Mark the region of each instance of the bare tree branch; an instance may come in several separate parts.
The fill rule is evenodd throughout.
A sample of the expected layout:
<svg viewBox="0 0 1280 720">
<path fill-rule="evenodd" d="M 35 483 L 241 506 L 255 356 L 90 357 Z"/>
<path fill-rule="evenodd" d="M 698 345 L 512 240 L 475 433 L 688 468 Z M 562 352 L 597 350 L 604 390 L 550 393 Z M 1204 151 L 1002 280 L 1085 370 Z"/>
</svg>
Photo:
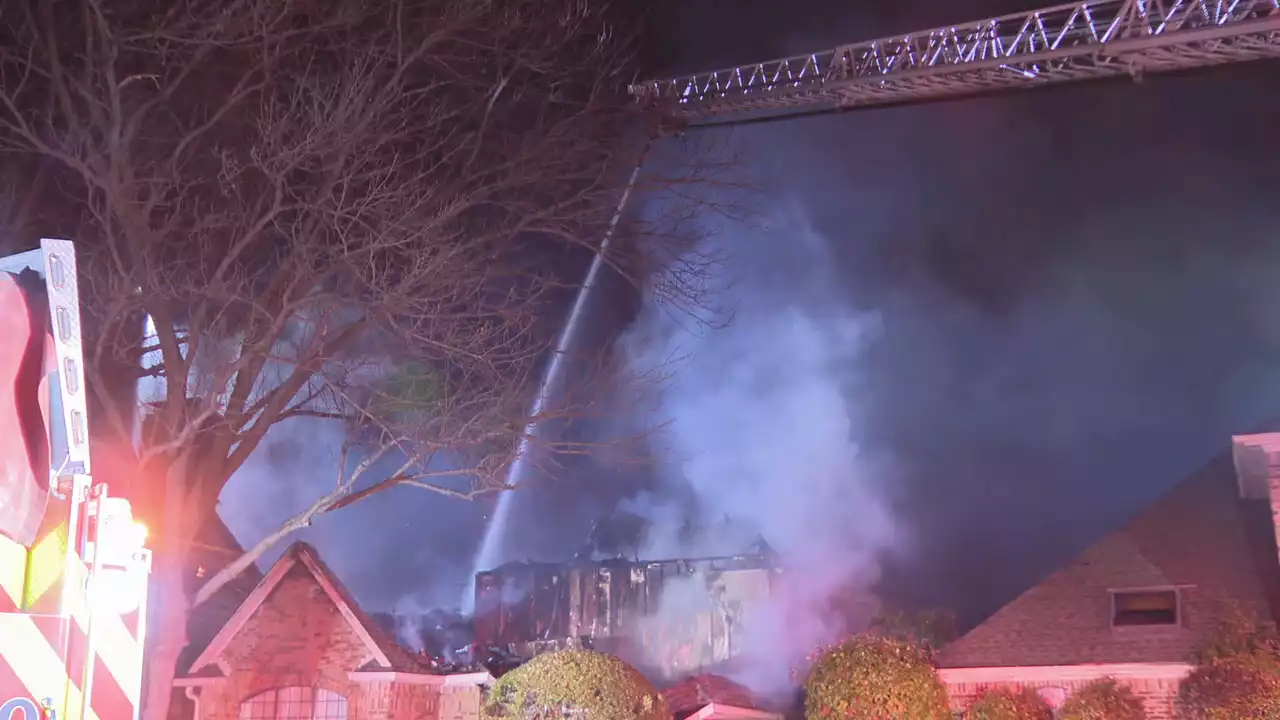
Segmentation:
<svg viewBox="0 0 1280 720">
<path fill-rule="evenodd" d="M 185 608 L 208 598 L 278 542 L 324 514 L 401 485 L 464 500 L 508 489 L 503 479 L 530 421 L 568 422 L 595 412 L 590 402 L 565 399 L 532 419 L 527 409 L 557 329 L 567 286 L 559 259 L 595 254 L 653 119 L 639 113 L 624 92 L 634 73 L 632 20 L 607 4 L 569 0 L 401 0 L 390 3 L 301 0 L 0 0 L 0 144 L 8 188 L 20 191 L 7 206 L 22 238 L 61 234 L 79 241 L 86 311 L 84 334 L 96 432 L 131 443 L 136 419 L 144 426 L 136 456 L 140 512 L 156 532 L 156 582 L 171 590 L 168 614 L 151 633 L 158 647 L 148 717 L 164 716 L 166 676 L 185 640 Z M 184 588 L 185 556 L 228 481 L 280 423 L 306 417 L 340 424 L 349 441 L 335 485 L 188 596 Z M 705 264 L 693 247 L 702 226 L 693 209 L 709 206 L 731 157 L 684 152 L 678 173 L 649 173 L 640 181 L 638 211 L 604 259 L 621 276 L 669 295 L 678 307 L 695 307 Z M 591 452 L 591 446 L 539 438 L 551 455 Z M 142 405 L 119 388 L 153 378 Z"/>
</svg>

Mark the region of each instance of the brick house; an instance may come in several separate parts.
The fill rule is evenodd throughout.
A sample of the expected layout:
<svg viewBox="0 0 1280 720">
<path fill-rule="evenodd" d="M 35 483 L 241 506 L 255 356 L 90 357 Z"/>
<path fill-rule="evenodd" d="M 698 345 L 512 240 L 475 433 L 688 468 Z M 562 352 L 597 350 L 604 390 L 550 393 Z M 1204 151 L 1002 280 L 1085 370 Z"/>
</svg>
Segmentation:
<svg viewBox="0 0 1280 720">
<path fill-rule="evenodd" d="M 957 709 L 962 709 L 988 685 L 1035 686 L 1050 703 L 1058 707 L 1073 690 L 1093 680 L 1111 677 L 1130 686 L 1143 698 L 1150 718 L 1171 718 L 1179 683 L 1190 672 L 1192 655 L 1231 612 L 1245 612 L 1267 620 L 1275 619 L 1280 585 L 1276 514 L 1280 503 L 1280 432 L 1233 437 L 1233 448 L 1181 484 L 1157 502 L 1017 598 L 939 653 L 940 675 Z"/>
<path fill-rule="evenodd" d="M 434 672 L 386 636 L 359 607 L 311 546 L 297 542 L 278 560 L 203 647 L 195 646 L 174 685 L 191 701 L 185 717 L 193 720 L 417 720 L 422 719 L 461 720 L 478 717 L 481 684 L 491 681 L 487 673 L 444 675 Z"/>
</svg>

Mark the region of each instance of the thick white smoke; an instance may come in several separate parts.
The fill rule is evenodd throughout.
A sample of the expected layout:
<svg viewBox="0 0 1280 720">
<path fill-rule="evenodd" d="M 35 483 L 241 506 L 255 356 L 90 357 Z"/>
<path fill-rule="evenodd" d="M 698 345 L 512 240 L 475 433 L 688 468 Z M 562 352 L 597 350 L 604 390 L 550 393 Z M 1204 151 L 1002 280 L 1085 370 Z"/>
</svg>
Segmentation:
<svg viewBox="0 0 1280 720">
<path fill-rule="evenodd" d="M 859 451 L 860 428 L 875 419 L 860 416 L 857 405 L 859 352 L 878 330 L 877 318 L 853 311 L 828 271 L 835 266 L 824 241 L 793 213 L 776 219 L 773 229 L 742 227 L 709 239 L 728 260 L 722 280 L 709 290 L 715 303 L 734 311 L 731 325 L 707 329 L 652 302 L 621 342 L 631 364 L 640 376 L 657 365 L 680 358 L 664 388 L 655 420 L 666 423 L 652 439 L 664 489 L 686 486 L 690 492 L 656 492 L 634 499 L 629 508 L 652 522 L 644 557 L 683 557 L 743 552 L 754 540 L 763 539 L 776 551 L 785 573 L 784 589 L 767 606 L 751 609 L 744 638 L 745 680 L 762 691 L 787 687 L 789 670 L 820 644 L 836 639 L 872 594 L 883 553 L 903 542 L 876 461 Z"/>
</svg>

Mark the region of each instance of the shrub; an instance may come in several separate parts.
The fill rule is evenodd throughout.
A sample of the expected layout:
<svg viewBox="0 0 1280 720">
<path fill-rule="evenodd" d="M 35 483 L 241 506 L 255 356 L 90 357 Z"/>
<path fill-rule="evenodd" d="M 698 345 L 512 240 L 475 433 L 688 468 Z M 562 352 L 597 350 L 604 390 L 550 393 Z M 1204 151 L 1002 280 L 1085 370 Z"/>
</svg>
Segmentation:
<svg viewBox="0 0 1280 720">
<path fill-rule="evenodd" d="M 965 713 L 965 720 L 1053 720 L 1053 709 L 1031 688 L 996 687 L 986 690 L 979 699 L 972 704 Z"/>
<path fill-rule="evenodd" d="M 812 666 L 805 687 L 805 713 L 807 720 L 882 720 L 889 717 L 898 720 L 947 720 L 951 717 L 945 689 L 937 677 L 927 650 L 911 642 L 882 636 L 859 636 L 824 652 Z"/>
<path fill-rule="evenodd" d="M 1280 642 L 1272 624 L 1260 621 L 1257 616 L 1232 607 L 1223 616 L 1223 621 L 1196 655 L 1197 667 L 1181 685 L 1178 701 L 1178 715 L 1185 720 L 1249 720 L 1255 718 L 1280 718 Z"/>
<path fill-rule="evenodd" d="M 1178 700 L 1178 716 L 1184 720 L 1266 720 L 1280 717 L 1280 666 L 1274 657 L 1264 653 L 1250 653 L 1220 657 L 1198 667 L 1182 682 Z"/>
<path fill-rule="evenodd" d="M 565 650 L 540 655 L 503 676 L 494 683 L 483 713 L 485 718 L 539 720 L 580 714 L 591 720 L 670 720 L 662 696 L 637 670 L 615 657 L 590 650 Z"/>
<path fill-rule="evenodd" d="M 1088 684 L 1073 694 L 1062 707 L 1061 720 L 1145 720 L 1146 714 L 1142 700 L 1127 687 L 1110 678 Z"/>
<path fill-rule="evenodd" d="M 1203 646 L 1199 648 L 1195 658 L 1196 664 L 1205 665 L 1222 658 L 1259 654 L 1274 656 L 1280 655 L 1280 638 L 1273 623 L 1264 620 L 1233 605 L 1228 605 L 1222 615 L 1220 622 Z"/>
</svg>

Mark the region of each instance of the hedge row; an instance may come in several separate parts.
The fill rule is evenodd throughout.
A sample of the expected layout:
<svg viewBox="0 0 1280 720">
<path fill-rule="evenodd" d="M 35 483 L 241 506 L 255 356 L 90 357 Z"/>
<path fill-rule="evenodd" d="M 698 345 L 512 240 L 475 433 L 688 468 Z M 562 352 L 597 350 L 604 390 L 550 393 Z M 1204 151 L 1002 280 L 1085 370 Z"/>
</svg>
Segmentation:
<svg viewBox="0 0 1280 720">
<path fill-rule="evenodd" d="M 846 642 L 819 655 L 811 668 L 806 686 L 806 717 L 810 720 L 936 720 L 952 717 L 945 688 L 937 677 L 930 653 L 909 641 L 877 636 L 862 636 Z M 1144 720 L 1145 714 L 1141 700 L 1129 689 L 1111 680 L 1102 680 L 1075 692 L 1062 710 L 1061 720 Z M 985 692 L 965 712 L 965 720 L 1053 720 L 1054 714 L 1049 705 L 1032 689 L 995 687 Z"/>
<path fill-rule="evenodd" d="M 812 662 L 805 688 L 805 713 L 807 720 L 951 720 L 947 692 L 936 674 L 930 651 L 911 640 L 865 634 L 822 652 Z M 670 720 L 661 693 L 635 669 L 612 656 L 583 649 L 542 654 L 496 681 L 483 712 L 486 720 L 532 720 L 580 716 L 597 720 Z M 1280 655 L 1273 646 L 1252 645 L 1203 656 L 1194 672 L 1182 683 L 1177 705 L 1180 720 L 1280 719 Z M 1075 691 L 1060 710 L 1059 720 L 1145 720 L 1143 703 L 1130 689 L 1108 678 Z M 990 688 L 965 711 L 965 720 L 1054 720 L 1054 712 L 1034 690 L 1027 688 Z"/>
</svg>

